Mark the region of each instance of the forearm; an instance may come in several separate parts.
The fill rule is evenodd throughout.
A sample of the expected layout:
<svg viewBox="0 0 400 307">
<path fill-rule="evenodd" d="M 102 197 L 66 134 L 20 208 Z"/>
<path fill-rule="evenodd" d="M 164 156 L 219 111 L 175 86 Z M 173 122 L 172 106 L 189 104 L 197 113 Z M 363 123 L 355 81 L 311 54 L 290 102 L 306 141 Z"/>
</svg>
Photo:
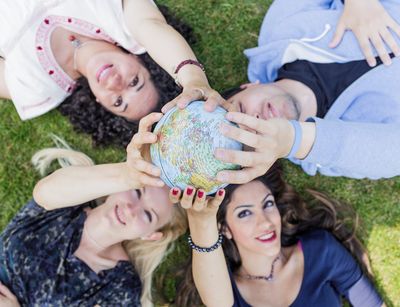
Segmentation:
<svg viewBox="0 0 400 307">
<path fill-rule="evenodd" d="M 126 163 L 116 163 L 112 164 L 107 164 L 92 166 L 72 166 L 60 169 L 39 181 L 36 185 L 33 192 L 33 197 L 38 204 L 48 210 L 62 208 L 77 205 L 111 194 L 135 188 L 135 183 L 128 184 L 127 180 L 125 180 L 124 173 L 126 170 Z"/>
<path fill-rule="evenodd" d="M 167 24 L 163 16 L 155 6 L 147 0 L 134 1 L 128 0 L 124 0 L 124 14 L 127 25 L 131 33 L 137 42 L 145 47 L 150 56 L 165 70 L 172 76 L 175 77 L 174 72 L 177 66 L 183 61 L 189 59 L 196 60 L 196 56 L 186 41 L 177 31 Z M 183 87 L 190 83 L 203 84 L 209 85 L 205 74 L 199 67 L 192 65 L 186 65 L 179 70 L 178 80 Z"/>
<path fill-rule="evenodd" d="M 339 120 L 326 120 L 316 118 L 316 135 L 314 144 L 303 163 L 314 165 L 318 163 L 320 172 L 327 175 L 338 175 L 356 178 L 368 178 L 372 179 L 389 178 L 400 174 L 400 151 L 399 124 L 370 123 L 354 122 L 347 122 Z"/>
<path fill-rule="evenodd" d="M 12 99 L 11 98 L 8 89 L 6 85 L 5 78 L 5 60 L 2 58 L 0 58 L 0 98 Z"/>
<path fill-rule="evenodd" d="M 222 247 L 210 252 L 201 253 L 193 250 L 193 258 L 192 262 L 193 266 L 193 276 L 196 287 L 204 304 L 207 306 L 225 307 L 223 306 L 231 307 L 233 304 L 233 293 Z M 196 245 L 204 247 L 212 246 L 218 239 L 218 230 L 216 220 L 208 223 L 203 221 L 197 222 L 189 216 L 189 224 L 192 240 Z"/>
</svg>

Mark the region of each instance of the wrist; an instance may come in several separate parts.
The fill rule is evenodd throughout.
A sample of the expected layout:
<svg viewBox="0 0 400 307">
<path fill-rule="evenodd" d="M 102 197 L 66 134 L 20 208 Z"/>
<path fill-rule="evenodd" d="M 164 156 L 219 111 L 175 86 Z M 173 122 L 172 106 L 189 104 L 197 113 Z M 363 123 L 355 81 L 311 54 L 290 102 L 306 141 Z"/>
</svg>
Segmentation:
<svg viewBox="0 0 400 307">
<path fill-rule="evenodd" d="M 189 227 L 191 236 L 193 241 L 196 245 L 203 246 L 208 246 L 214 244 L 218 237 L 218 229 L 216 219 L 212 221 L 209 220 L 205 221 L 195 221 L 189 218 Z"/>
<path fill-rule="evenodd" d="M 175 82 L 176 80 L 177 84 L 184 88 L 189 86 L 208 87 L 209 85 L 205 72 L 199 67 L 195 65 L 186 65 L 182 67 L 181 67 L 175 77 Z"/>
<path fill-rule="evenodd" d="M 134 175 L 132 172 L 133 172 L 129 166 L 127 162 L 122 162 L 117 164 L 118 170 L 118 183 L 126 188 L 126 190 L 135 189 L 141 188 L 142 186 L 138 180 L 137 179 L 137 173 L 136 171 Z"/>
<path fill-rule="evenodd" d="M 302 131 L 301 145 L 295 155 L 295 157 L 299 159 L 303 159 L 307 157 L 312 148 L 313 147 L 316 135 L 315 123 L 313 122 L 301 122 L 300 124 Z"/>
</svg>

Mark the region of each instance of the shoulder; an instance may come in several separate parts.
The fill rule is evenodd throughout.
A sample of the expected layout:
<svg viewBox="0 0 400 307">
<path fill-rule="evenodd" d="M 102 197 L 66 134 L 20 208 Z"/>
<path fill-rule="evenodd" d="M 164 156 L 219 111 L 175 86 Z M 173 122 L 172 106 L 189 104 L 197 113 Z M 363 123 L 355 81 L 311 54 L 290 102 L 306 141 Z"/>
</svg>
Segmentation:
<svg viewBox="0 0 400 307">
<path fill-rule="evenodd" d="M 331 232 L 327 230 L 321 229 L 314 229 L 301 234 L 299 237 L 303 250 L 310 251 L 318 251 L 318 257 L 323 256 L 329 256 L 333 253 L 338 251 L 343 251 L 346 249 Z"/>
</svg>

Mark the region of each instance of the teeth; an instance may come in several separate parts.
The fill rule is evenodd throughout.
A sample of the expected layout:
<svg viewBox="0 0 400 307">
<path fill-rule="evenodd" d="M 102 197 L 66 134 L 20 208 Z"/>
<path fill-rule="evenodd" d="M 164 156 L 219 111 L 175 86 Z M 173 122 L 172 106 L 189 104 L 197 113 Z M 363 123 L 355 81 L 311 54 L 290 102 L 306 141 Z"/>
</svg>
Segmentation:
<svg viewBox="0 0 400 307">
<path fill-rule="evenodd" d="M 263 235 L 259 237 L 258 238 L 262 240 L 267 240 L 273 237 L 274 233 L 275 232 L 271 232 L 271 233 Z"/>
<path fill-rule="evenodd" d="M 99 76 L 99 80 L 101 80 L 106 72 L 110 67 L 105 68 L 102 72 L 101 72 Z"/>
</svg>

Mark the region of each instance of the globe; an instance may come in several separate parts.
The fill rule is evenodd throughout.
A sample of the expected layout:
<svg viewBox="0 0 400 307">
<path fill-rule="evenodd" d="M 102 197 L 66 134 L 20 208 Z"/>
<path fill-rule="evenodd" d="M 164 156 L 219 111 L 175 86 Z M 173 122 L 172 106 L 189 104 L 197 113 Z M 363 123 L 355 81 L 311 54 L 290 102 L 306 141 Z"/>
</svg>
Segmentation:
<svg viewBox="0 0 400 307">
<path fill-rule="evenodd" d="M 213 194 L 219 189 L 227 185 L 216 180 L 216 174 L 222 170 L 235 170 L 240 168 L 237 164 L 225 163 L 213 157 L 215 148 L 224 148 L 236 150 L 242 150 L 242 144 L 236 141 L 223 136 L 219 131 L 220 123 L 234 124 L 225 119 L 226 110 L 218 106 L 214 112 L 206 112 L 203 107 L 204 101 L 194 101 L 185 108 L 181 110 L 176 107 L 167 112 L 157 124 L 153 132 L 158 136 L 158 142 L 150 146 L 150 154 L 153 163 L 161 169 L 161 179 L 170 187 L 179 187 L 182 191 L 188 185 L 203 189 L 207 195 Z"/>
</svg>

